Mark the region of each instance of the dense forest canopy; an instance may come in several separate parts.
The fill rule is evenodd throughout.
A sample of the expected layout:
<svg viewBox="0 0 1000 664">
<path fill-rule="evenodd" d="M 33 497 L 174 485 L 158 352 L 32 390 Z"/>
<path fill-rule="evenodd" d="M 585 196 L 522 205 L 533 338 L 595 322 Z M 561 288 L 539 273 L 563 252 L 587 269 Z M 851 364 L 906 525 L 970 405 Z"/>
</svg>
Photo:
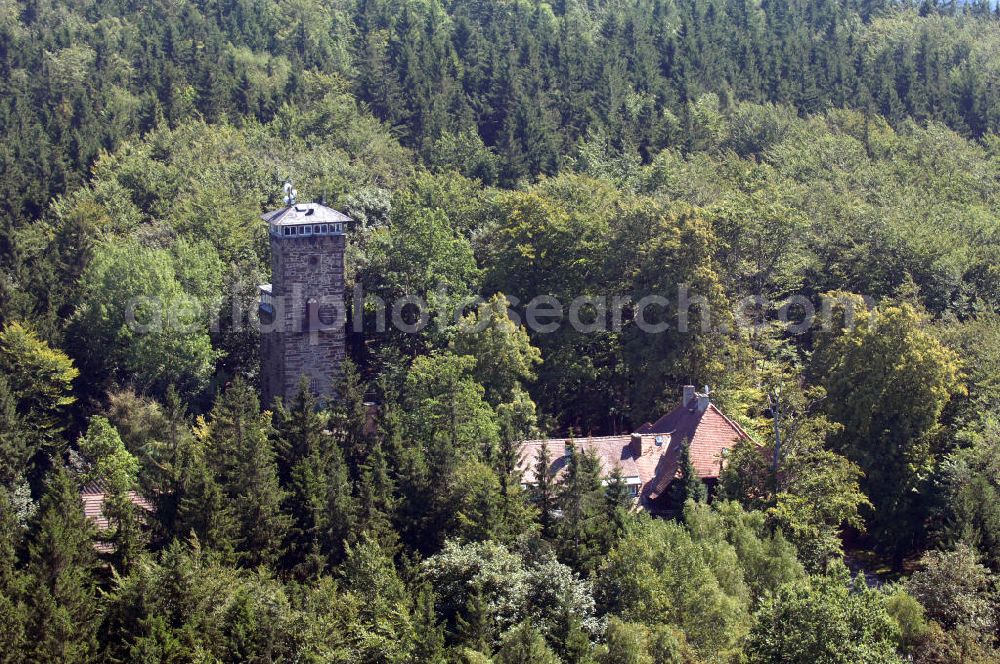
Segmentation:
<svg viewBox="0 0 1000 664">
<path fill-rule="evenodd" d="M 555 173 L 580 142 L 601 140 L 648 160 L 665 147 L 698 149 L 698 136 L 692 130 L 702 94 L 716 93 L 725 106 L 740 101 L 782 103 L 805 115 L 844 105 L 882 116 L 895 125 L 907 119 L 941 121 L 965 136 L 978 137 L 998 130 L 998 28 L 987 3 L 912 6 L 888 2 L 647 2 L 387 2 L 331 3 L 307 0 L 291 3 L 243 0 L 234 2 L 10 2 L 0 15 L 0 59 L 2 94 L 4 229 L 42 213 L 52 196 L 81 185 L 100 150 L 113 150 L 127 137 L 194 118 L 212 121 L 272 120 L 283 106 L 311 99 L 310 74 L 336 78 L 430 164 L 462 164 L 509 185 L 526 176 Z M 501 158 L 495 165 L 455 157 L 454 143 L 474 144 L 476 135 Z"/>
<path fill-rule="evenodd" d="M 112 662 L 251 661 L 793 663 L 996 662 L 1000 637 L 1000 61 L 1000 9 L 987 3 L 694 0 L 439 2 L 435 0 L 160 2 L 18 0 L 0 5 L 0 662 Z M 284 403 L 261 404 L 257 286 L 270 280 L 267 230 L 258 215 L 280 206 L 288 177 L 307 200 L 323 200 L 350 216 L 346 277 L 354 323 L 335 402 L 321 404 L 305 385 Z M 636 513 L 622 474 L 603 476 L 596 456 L 570 453 L 565 474 L 524 486 L 517 465 L 520 440 L 630 432 L 672 408 L 683 385 L 696 383 L 754 439 L 731 450 L 710 498 L 685 450 L 666 519 Z M 544 330 L 525 324 L 524 304 L 539 296 L 588 300 L 581 325 Z M 427 301 L 428 325 L 412 332 L 376 324 L 377 303 L 410 296 Z M 103 494 L 103 521 L 84 518 L 80 491 Z M 636 302 L 652 296 L 667 300 L 645 321 Z M 630 297 L 614 317 L 593 302 Z"/>
</svg>

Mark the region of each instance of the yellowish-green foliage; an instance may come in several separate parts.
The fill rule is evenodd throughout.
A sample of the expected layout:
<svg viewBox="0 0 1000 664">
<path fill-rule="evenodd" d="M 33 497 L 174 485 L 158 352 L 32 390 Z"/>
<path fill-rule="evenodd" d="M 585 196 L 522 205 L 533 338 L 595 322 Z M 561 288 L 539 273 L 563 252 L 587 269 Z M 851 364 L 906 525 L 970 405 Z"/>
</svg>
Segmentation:
<svg viewBox="0 0 1000 664">
<path fill-rule="evenodd" d="M 495 448 L 499 434 L 494 412 L 484 400 L 485 390 L 470 376 L 475 364 L 475 357 L 444 352 L 416 358 L 407 377 L 404 399 L 412 425 L 410 432 L 431 448 L 440 448 L 440 453 L 454 456 L 454 448 L 461 447 L 474 457 L 488 459 Z"/>
<path fill-rule="evenodd" d="M 617 231 L 614 269 L 620 267 L 620 288 L 637 302 L 648 296 L 667 298 L 665 307 L 651 306 L 645 310 L 643 320 L 647 326 L 661 324 L 665 326 L 662 331 L 652 332 L 634 322 L 623 330 L 623 355 L 639 388 L 631 395 L 635 417 L 654 418 L 672 403 L 675 391 L 670 388 L 696 375 L 704 383 L 717 384 L 730 368 L 733 321 L 731 308 L 714 259 L 716 234 L 702 210 L 684 204 L 666 205 L 657 199 L 641 198 L 624 207 Z"/>
<path fill-rule="evenodd" d="M 842 527 L 848 526 L 861 530 L 865 529 L 860 510 L 872 507 L 859 485 L 864 471 L 840 454 L 824 449 L 811 449 L 790 455 L 783 466 L 785 487 L 776 496 L 775 505 L 768 514 L 798 547 L 802 558 L 811 562 L 815 571 L 841 550 L 840 532 Z"/>
<path fill-rule="evenodd" d="M 605 635 L 606 645 L 598 651 L 598 663 L 603 664 L 680 664 L 697 660 L 685 642 L 683 633 L 667 625 L 651 625 L 644 623 L 627 623 L 614 616 L 609 619 Z"/>
<path fill-rule="evenodd" d="M 58 203 L 63 213 L 93 201 L 108 217 L 107 226 L 101 229 L 102 234 L 119 236 L 133 233 L 160 235 L 166 229 L 183 237 L 211 242 L 223 261 L 244 261 L 250 256 L 263 257 L 267 231 L 259 216 L 261 210 L 280 206 L 281 182 L 294 175 L 296 187 L 307 201 L 325 195 L 331 202 L 362 184 L 398 186 L 407 175 L 407 156 L 389 144 L 380 150 L 363 143 L 365 121 L 343 105 L 350 101 L 331 92 L 315 105 L 315 113 L 327 112 L 321 120 L 310 112 L 289 108 L 269 125 L 248 123 L 241 128 L 197 122 L 155 132 L 144 141 L 127 144 L 116 153 L 104 156 L 95 166 L 92 185 Z M 320 143 L 307 143 L 302 134 L 322 127 L 324 131 L 332 132 Z"/>
<path fill-rule="evenodd" d="M 828 392 L 828 406 L 831 417 L 846 427 L 839 438 L 857 451 L 859 459 L 868 469 L 882 451 L 875 445 L 880 437 L 888 435 L 890 440 L 897 441 L 904 455 L 911 448 L 906 460 L 912 473 L 918 474 L 926 471 L 928 447 L 927 435 L 934 432 L 943 409 L 951 397 L 965 392 L 959 381 L 960 364 L 957 355 L 942 343 L 928 326 L 927 319 L 910 303 L 890 304 L 870 311 L 861 298 L 833 292 L 828 297 L 843 303 L 834 313 L 834 329 L 820 335 L 813 361 L 813 370 Z M 842 313 L 853 307 L 853 325 L 845 328 Z"/>
<path fill-rule="evenodd" d="M 843 661 L 861 664 L 899 664 L 903 661 L 896 650 L 900 635 L 899 624 L 891 614 L 888 606 L 889 596 L 884 590 L 868 588 L 859 578 L 852 585 L 847 569 L 840 565 L 826 576 L 816 576 L 783 586 L 778 592 L 767 598 L 758 612 L 744 651 L 748 662 L 755 664 L 768 664 L 778 661 L 790 664 L 838 664 Z"/>
<path fill-rule="evenodd" d="M 791 285 L 799 285 L 811 295 L 834 289 L 852 290 L 878 299 L 894 296 L 909 274 L 919 284 L 922 301 L 932 313 L 969 311 L 978 305 L 995 306 L 998 300 L 994 277 L 1000 226 L 997 222 L 998 199 L 992 192 L 999 162 L 991 156 L 989 146 L 967 140 L 942 124 L 905 122 L 893 128 L 883 118 L 843 108 L 804 118 L 778 118 L 761 107 L 743 103 L 730 111 L 730 139 L 735 145 L 758 144 L 751 161 L 743 153 L 663 151 L 638 176 L 640 191 L 709 208 L 713 212 L 727 287 L 732 295 L 781 294 Z"/>
<path fill-rule="evenodd" d="M 31 429 L 45 441 L 52 442 L 62 428 L 62 418 L 66 408 L 76 402 L 72 392 L 72 383 L 80 374 L 71 359 L 61 350 L 53 348 L 22 323 L 14 321 L 7 324 L 0 332 L 0 367 L 7 376 L 10 388 L 17 402 L 17 410 Z"/>
</svg>

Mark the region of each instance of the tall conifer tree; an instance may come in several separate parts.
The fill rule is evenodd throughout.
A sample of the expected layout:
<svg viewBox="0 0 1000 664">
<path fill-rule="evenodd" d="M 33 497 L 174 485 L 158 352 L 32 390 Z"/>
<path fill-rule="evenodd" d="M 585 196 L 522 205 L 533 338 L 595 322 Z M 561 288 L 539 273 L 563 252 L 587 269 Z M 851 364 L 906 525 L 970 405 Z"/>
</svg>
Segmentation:
<svg viewBox="0 0 1000 664">
<path fill-rule="evenodd" d="M 32 591 L 27 595 L 28 617 L 25 635 L 29 661 L 74 663 L 91 661 L 97 650 L 95 630 L 98 613 L 97 585 L 94 574 L 96 564 L 92 526 L 83 514 L 78 487 L 65 468 L 58 466 L 50 472 L 46 492 L 42 499 L 28 547 L 29 556 L 27 570 Z"/>
<path fill-rule="evenodd" d="M 534 487 L 535 502 L 539 510 L 539 519 L 543 536 L 548 537 L 552 535 L 552 511 L 555 506 L 555 500 L 553 480 L 550 474 L 551 456 L 547 443 L 543 440 L 538 454 L 534 469 L 536 483 Z"/>
<path fill-rule="evenodd" d="M 578 572 L 587 573 L 592 572 L 601 549 L 601 541 L 605 538 L 602 532 L 604 493 L 600 476 L 600 462 L 594 454 L 579 448 L 570 440 L 567 453 L 569 457 L 565 474 L 561 480 L 557 496 L 557 503 L 562 513 L 556 529 L 560 558 Z"/>
<path fill-rule="evenodd" d="M 682 443 L 678 463 L 680 476 L 674 479 L 670 489 L 671 503 L 674 509 L 681 511 L 685 502 L 690 499 L 696 502 L 706 502 L 708 497 L 706 487 L 698 475 L 690 456 L 690 442 L 685 439 Z"/>
<path fill-rule="evenodd" d="M 27 588 L 25 576 L 17 567 L 17 548 L 23 529 L 16 519 L 13 504 L 6 488 L 0 485 L 0 663 L 9 664 L 23 661 L 25 642 L 26 607 L 24 603 L 25 593 Z"/>
<path fill-rule="evenodd" d="M 238 526 L 237 551 L 244 564 L 252 567 L 262 564 L 273 565 L 279 556 L 291 519 L 281 510 L 285 494 L 279 483 L 271 436 L 272 431 L 269 413 L 261 413 L 255 391 L 243 380 L 237 379 L 219 399 L 213 409 L 209 423 L 212 462 L 225 497 L 232 503 L 236 522 Z"/>
</svg>

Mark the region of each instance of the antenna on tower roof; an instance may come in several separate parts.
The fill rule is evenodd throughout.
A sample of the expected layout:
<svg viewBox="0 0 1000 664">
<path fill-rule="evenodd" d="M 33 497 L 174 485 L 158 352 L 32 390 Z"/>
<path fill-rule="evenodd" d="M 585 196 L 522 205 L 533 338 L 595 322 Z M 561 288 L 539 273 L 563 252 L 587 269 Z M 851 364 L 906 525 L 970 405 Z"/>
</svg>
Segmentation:
<svg viewBox="0 0 1000 664">
<path fill-rule="evenodd" d="M 295 204 L 297 194 L 297 190 L 293 188 L 292 181 L 289 179 L 285 181 L 283 189 L 285 195 L 283 199 L 286 206 L 291 206 Z"/>
</svg>

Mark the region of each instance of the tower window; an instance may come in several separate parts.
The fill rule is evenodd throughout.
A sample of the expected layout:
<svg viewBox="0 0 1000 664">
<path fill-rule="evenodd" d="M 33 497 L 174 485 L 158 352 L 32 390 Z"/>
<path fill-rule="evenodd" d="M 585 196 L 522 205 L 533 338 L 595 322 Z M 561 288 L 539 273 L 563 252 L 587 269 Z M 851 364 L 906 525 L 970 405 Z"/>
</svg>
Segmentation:
<svg viewBox="0 0 1000 664">
<path fill-rule="evenodd" d="M 318 234 L 320 233 L 320 225 L 314 225 L 313 228 L 313 233 Z"/>
<path fill-rule="evenodd" d="M 315 329 L 320 321 L 318 313 L 319 308 L 318 303 L 314 298 L 309 298 L 306 303 L 306 315 L 305 328 L 307 331 Z"/>
<path fill-rule="evenodd" d="M 322 233 L 326 234 L 328 231 L 328 225 L 326 224 L 321 225 Z"/>
<path fill-rule="evenodd" d="M 288 235 L 290 235 L 290 230 L 288 227 L 284 227 L 283 230 L 283 234 L 287 236 Z"/>
<path fill-rule="evenodd" d="M 312 231 L 312 227 L 307 225 L 303 227 L 303 231 L 305 235 L 310 235 Z"/>
</svg>

